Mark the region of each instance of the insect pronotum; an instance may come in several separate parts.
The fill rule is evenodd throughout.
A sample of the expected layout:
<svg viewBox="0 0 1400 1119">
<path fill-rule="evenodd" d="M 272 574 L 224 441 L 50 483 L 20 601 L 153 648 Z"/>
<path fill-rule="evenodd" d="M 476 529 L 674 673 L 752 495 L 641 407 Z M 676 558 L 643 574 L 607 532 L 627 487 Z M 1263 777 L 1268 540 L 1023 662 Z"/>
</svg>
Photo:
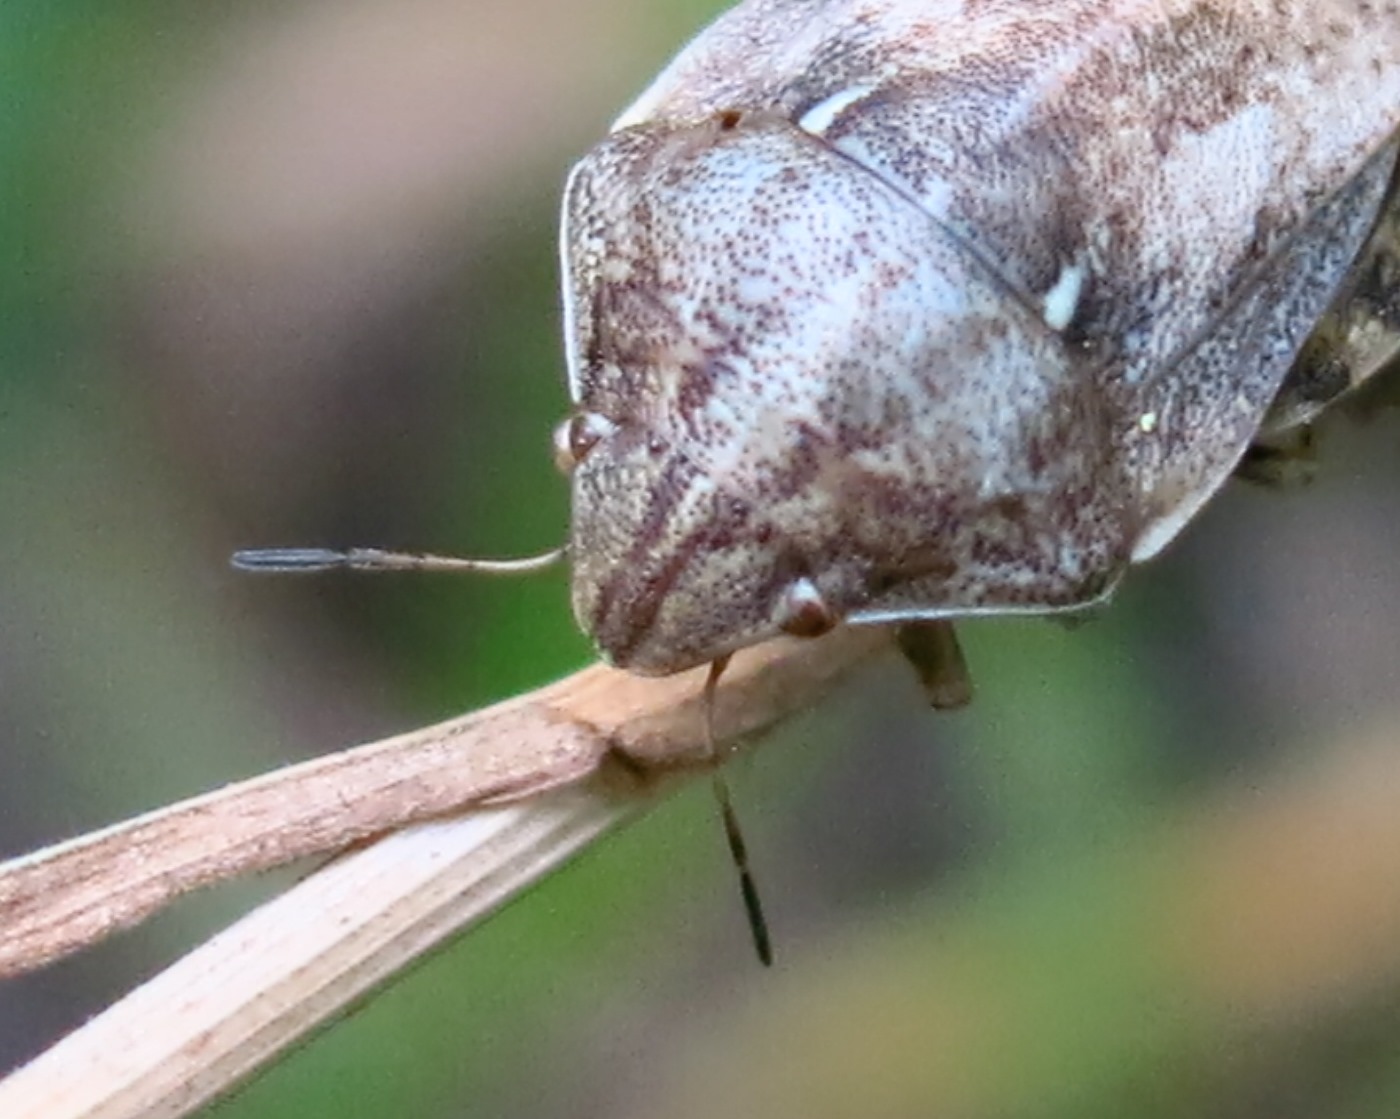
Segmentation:
<svg viewBox="0 0 1400 1119">
<path fill-rule="evenodd" d="M 569 544 L 574 615 L 608 661 L 641 674 L 672 674 L 781 633 L 812 638 L 842 623 L 893 623 L 937 703 L 965 702 L 969 688 L 949 622 L 959 616 L 1073 612 L 1107 599 L 1130 565 L 1160 553 L 1238 466 L 1261 478 L 1291 457 L 1316 414 L 1400 354 L 1400 204 L 1395 183 L 1400 124 L 1400 1 L 1378 0 L 746 0 L 698 35 L 571 172 L 564 195 L 561 242 L 570 415 L 555 436 L 556 457 L 573 487 Z M 240 567 L 531 570 L 561 553 L 506 563 L 358 551 L 239 552 Z"/>
</svg>

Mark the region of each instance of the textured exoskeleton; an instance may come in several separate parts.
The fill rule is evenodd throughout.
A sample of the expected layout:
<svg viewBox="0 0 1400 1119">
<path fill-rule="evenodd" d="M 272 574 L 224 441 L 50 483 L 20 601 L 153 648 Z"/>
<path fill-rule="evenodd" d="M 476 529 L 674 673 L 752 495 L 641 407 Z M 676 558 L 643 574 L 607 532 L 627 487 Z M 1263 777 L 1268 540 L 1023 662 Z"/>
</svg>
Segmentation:
<svg viewBox="0 0 1400 1119">
<path fill-rule="evenodd" d="M 1251 480 L 1269 483 L 1311 477 L 1313 462 L 1310 422 L 1326 408 L 1341 400 L 1364 399 L 1378 372 L 1400 369 L 1400 190 L 1393 186 L 1379 221 L 1362 253 L 1358 256 L 1332 306 L 1306 342 L 1264 420 L 1260 431 L 1237 472 Z"/>
<path fill-rule="evenodd" d="M 1325 0 L 747 0 L 699 35 L 572 173 L 562 232 L 569 380 L 576 412 L 560 431 L 560 458 L 572 472 L 574 605 L 579 621 L 613 662 L 644 673 L 676 671 L 781 632 L 813 634 L 838 623 L 1074 610 L 1104 598 L 1130 564 L 1158 553 L 1223 482 L 1252 443 L 1297 425 L 1396 350 L 1396 208 L 1392 200 L 1400 121 L 1400 3 Z"/>
</svg>

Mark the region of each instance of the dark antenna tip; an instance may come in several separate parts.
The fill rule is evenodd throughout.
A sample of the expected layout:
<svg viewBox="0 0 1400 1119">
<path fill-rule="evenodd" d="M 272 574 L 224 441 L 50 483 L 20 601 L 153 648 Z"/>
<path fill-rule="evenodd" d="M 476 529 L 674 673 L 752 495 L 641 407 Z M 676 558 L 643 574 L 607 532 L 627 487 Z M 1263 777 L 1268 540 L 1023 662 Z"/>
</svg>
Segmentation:
<svg viewBox="0 0 1400 1119">
<path fill-rule="evenodd" d="M 760 963 L 767 968 L 773 965 L 772 943 L 756 880 L 749 865 L 747 849 L 727 785 L 722 776 L 715 772 L 713 779 L 715 795 L 719 805 L 724 829 L 732 860 L 738 872 L 742 898 L 753 945 Z"/>
<path fill-rule="evenodd" d="M 716 768 L 712 774 L 712 787 L 718 805 L 732 861 L 738 873 L 744 907 L 754 949 L 762 966 L 771 967 L 773 962 L 772 942 L 756 881 L 750 865 L 747 849 L 727 783 L 718 769 L 719 761 L 714 725 L 715 694 L 718 682 L 729 661 L 726 656 L 711 663 L 704 689 L 703 697 L 706 740 Z"/>
<path fill-rule="evenodd" d="M 230 559 L 231 566 L 239 570 L 258 573 L 302 573 L 321 572 L 349 566 L 349 557 L 346 552 L 320 548 L 271 548 L 239 550 L 233 553 Z"/>
</svg>

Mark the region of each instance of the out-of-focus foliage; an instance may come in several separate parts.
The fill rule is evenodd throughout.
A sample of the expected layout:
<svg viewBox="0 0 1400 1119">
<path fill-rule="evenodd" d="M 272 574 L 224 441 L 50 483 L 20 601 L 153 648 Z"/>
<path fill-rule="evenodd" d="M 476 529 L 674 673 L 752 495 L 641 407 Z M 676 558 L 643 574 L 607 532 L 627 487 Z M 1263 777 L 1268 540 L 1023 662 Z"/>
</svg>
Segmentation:
<svg viewBox="0 0 1400 1119">
<path fill-rule="evenodd" d="M 715 5 L 604 0 L 419 0 L 225 5 L 68 0 L 0 6 L 0 663 L 0 848 L 12 854 L 290 760 L 442 716 L 560 674 L 589 656 L 569 621 L 562 575 L 509 584 L 423 579 L 250 580 L 225 569 L 232 547 L 280 543 L 373 544 L 503 554 L 550 546 L 564 529 L 567 496 L 548 459 L 547 431 L 563 410 L 554 273 L 554 204 L 565 168 Z M 927 713 L 903 671 L 886 665 L 735 775 L 778 941 L 779 968 L 764 974 L 750 960 L 722 844 L 703 796 L 681 797 L 434 959 L 220 1108 L 223 1117 L 744 1114 L 771 1116 L 1393 1116 L 1400 1105 L 1400 631 L 1396 416 L 1326 432 L 1320 481 L 1302 492 L 1230 491 L 1095 624 L 1071 631 L 1024 623 L 967 627 L 979 701 L 959 716 Z M 89 954 L 0 988 L 0 1064 L 19 1062 L 275 884 L 221 890 Z"/>
</svg>

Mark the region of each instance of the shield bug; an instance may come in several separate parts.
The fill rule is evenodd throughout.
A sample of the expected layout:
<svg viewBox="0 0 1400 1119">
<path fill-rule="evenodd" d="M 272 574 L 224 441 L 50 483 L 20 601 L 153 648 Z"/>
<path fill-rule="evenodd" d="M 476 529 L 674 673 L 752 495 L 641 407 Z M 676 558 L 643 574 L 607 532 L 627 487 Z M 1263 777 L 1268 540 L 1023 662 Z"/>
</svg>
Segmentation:
<svg viewBox="0 0 1400 1119">
<path fill-rule="evenodd" d="M 776 635 L 815 636 L 843 623 L 890 623 L 942 702 L 967 698 L 950 620 L 968 615 L 1072 613 L 1106 599 L 1129 566 L 1158 554 L 1243 461 L 1257 469 L 1328 405 L 1398 350 L 1396 153 L 1400 148 L 1400 2 L 1383 0 L 746 0 L 688 45 L 568 177 L 560 229 L 570 414 L 554 444 L 573 491 L 569 555 L 575 616 L 609 662 L 641 674 L 675 673 Z M 314 551 L 240 554 L 244 566 L 444 566 L 436 561 Z"/>
<path fill-rule="evenodd" d="M 642 673 L 676 672 L 782 632 L 810 636 L 843 622 L 902 622 L 1075 610 L 1105 598 L 1129 564 L 1157 554 L 1223 482 L 1252 444 L 1283 438 L 1396 352 L 1400 326 L 1395 169 L 1400 119 L 1400 5 L 1360 2 L 1007 0 L 748 0 L 697 36 L 570 174 L 561 231 L 568 384 L 575 411 L 556 433 L 556 458 L 571 479 L 573 598 L 577 620 L 611 662 Z M 240 562 L 269 567 L 425 567 L 442 561 L 317 551 L 240 554 Z"/>
<path fill-rule="evenodd" d="M 570 176 L 563 229 L 572 452 L 574 604 L 579 621 L 613 662 L 641 672 L 672 672 L 781 632 L 812 633 L 839 622 L 890 622 L 1078 609 L 1106 597 L 1128 566 L 1158 553 L 1223 482 L 1273 414 L 1278 431 L 1310 418 L 1315 360 L 1287 378 L 1375 228 L 1393 176 L 1400 111 L 1400 18 L 1394 5 L 1334 2 L 1132 3 L 753 0 L 732 10 L 686 49 Z"/>
</svg>

